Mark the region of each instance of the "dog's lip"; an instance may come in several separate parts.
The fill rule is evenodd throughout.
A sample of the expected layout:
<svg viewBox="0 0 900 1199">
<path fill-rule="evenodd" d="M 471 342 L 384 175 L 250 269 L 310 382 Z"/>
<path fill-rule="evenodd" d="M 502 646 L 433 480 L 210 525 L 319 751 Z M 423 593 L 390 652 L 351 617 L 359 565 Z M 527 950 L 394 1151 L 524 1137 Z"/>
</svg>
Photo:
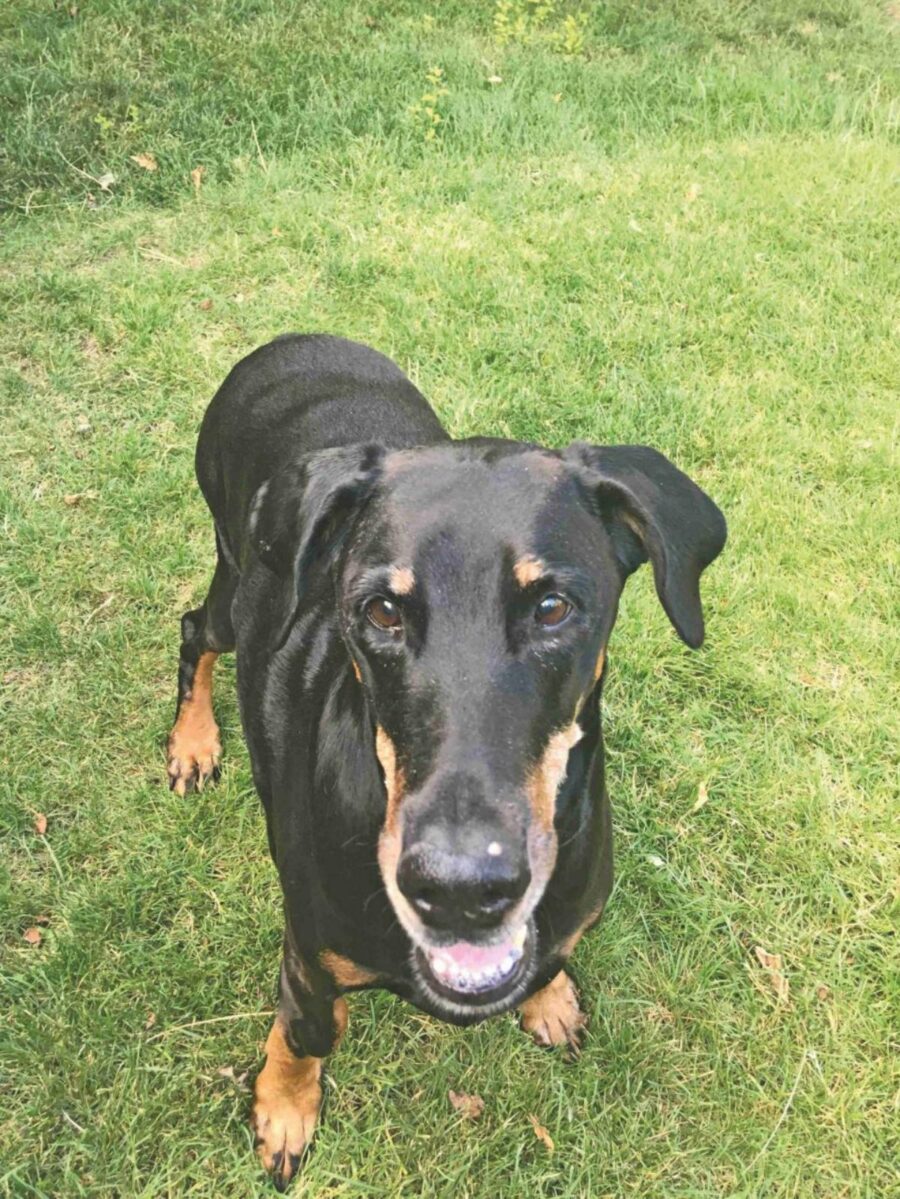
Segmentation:
<svg viewBox="0 0 900 1199">
<path fill-rule="evenodd" d="M 527 968 L 531 953 L 533 939 L 528 925 L 524 924 L 504 939 L 491 945 L 480 945 L 465 941 L 458 941 L 441 946 L 416 947 L 417 966 L 425 982 L 440 997 L 453 1000 L 456 1004 L 475 1005 L 496 1003 L 513 990 Z"/>
</svg>

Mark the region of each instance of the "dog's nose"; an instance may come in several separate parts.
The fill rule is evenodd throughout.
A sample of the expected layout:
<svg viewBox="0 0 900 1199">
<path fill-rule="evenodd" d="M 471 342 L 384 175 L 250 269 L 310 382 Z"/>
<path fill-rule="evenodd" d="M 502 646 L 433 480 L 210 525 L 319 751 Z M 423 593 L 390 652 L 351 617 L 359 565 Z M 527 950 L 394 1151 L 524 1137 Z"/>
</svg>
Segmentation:
<svg viewBox="0 0 900 1199">
<path fill-rule="evenodd" d="M 402 853 L 397 872 L 398 887 L 423 921 L 435 929 L 463 932 L 468 929 L 488 929 L 497 925 L 524 894 L 530 881 L 530 872 L 526 862 L 499 841 L 486 841 L 483 854 L 460 853 L 439 849 L 421 840 Z"/>
</svg>

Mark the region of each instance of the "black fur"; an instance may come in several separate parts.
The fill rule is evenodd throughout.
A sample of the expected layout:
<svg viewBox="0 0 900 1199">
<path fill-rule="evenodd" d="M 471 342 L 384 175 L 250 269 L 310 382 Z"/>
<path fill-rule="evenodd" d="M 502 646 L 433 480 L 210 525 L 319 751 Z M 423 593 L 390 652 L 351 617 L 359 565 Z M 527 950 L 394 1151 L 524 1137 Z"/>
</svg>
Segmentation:
<svg viewBox="0 0 900 1199">
<path fill-rule="evenodd" d="M 644 447 L 573 446 L 563 453 L 491 438 L 451 443 L 426 401 L 395 364 L 371 349 L 336 337 L 289 335 L 252 353 L 232 370 L 205 414 L 197 448 L 197 475 L 215 522 L 219 560 L 205 605 L 185 618 L 182 659 L 189 667 L 205 649 L 236 650 L 242 721 L 284 896 L 286 927 L 280 1003 L 294 1050 L 323 1057 L 333 1043 L 332 1003 L 340 988 L 320 963 L 323 949 L 339 953 L 379 977 L 377 982 L 442 1018 L 465 1024 L 516 1004 L 548 982 L 562 965 L 561 946 L 599 909 L 612 887 L 612 838 L 604 780 L 597 663 L 608 641 L 624 579 L 649 557 L 661 601 L 679 635 L 692 647 L 704 639 L 698 577 L 725 544 L 725 521 L 711 499 L 661 455 Z M 529 780 L 551 736 L 577 718 L 583 734 L 571 752 L 555 802 L 556 862 L 532 912 L 528 966 L 509 993 L 489 1005 L 444 1002 L 423 981 L 409 935 L 387 893 L 377 857 L 386 806 L 384 775 L 375 751 L 376 725 L 391 739 L 403 780 L 404 854 L 417 850 L 439 885 L 488 838 L 508 848 L 498 873 L 482 883 L 503 902 L 534 873 Z M 365 617 L 367 598 L 390 593 L 389 565 L 411 567 L 416 581 L 411 594 L 392 596 L 404 613 L 402 638 L 375 627 Z M 548 590 L 571 599 L 571 613 L 558 631 L 538 627 L 533 613 Z M 435 918 L 435 942 L 482 936 L 480 926 L 441 927 Z M 514 564 L 526 556 L 545 564 L 541 579 L 521 585 Z"/>
</svg>

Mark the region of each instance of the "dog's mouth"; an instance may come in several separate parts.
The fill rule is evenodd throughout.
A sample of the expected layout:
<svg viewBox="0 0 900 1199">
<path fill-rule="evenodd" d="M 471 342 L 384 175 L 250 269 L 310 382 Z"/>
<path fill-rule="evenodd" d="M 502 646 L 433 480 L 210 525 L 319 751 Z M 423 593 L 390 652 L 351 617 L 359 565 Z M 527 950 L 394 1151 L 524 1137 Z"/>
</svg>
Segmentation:
<svg viewBox="0 0 900 1199">
<path fill-rule="evenodd" d="M 516 991 L 529 972 L 533 949 L 533 938 L 529 925 L 523 924 L 516 932 L 496 944 L 482 945 L 460 941 L 436 947 L 417 947 L 415 951 L 416 966 L 422 980 L 437 997 L 466 1007 L 491 1006 L 503 1002 Z"/>
</svg>

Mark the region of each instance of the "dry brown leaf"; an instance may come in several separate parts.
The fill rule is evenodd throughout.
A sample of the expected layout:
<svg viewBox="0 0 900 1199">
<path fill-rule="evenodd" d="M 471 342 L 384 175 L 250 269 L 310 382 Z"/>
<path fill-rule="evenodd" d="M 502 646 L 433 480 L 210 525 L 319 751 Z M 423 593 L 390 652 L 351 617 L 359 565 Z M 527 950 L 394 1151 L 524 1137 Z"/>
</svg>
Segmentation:
<svg viewBox="0 0 900 1199">
<path fill-rule="evenodd" d="M 698 788 L 698 793 L 697 798 L 691 810 L 694 813 L 698 812 L 708 803 L 708 788 L 706 782 L 701 782 Z"/>
<path fill-rule="evenodd" d="M 205 166 L 199 165 L 190 171 L 190 175 L 195 192 L 199 196 L 202 183 L 206 170 Z"/>
<path fill-rule="evenodd" d="M 779 1002 L 786 1004 L 789 1000 L 789 981 L 781 972 L 783 968 L 783 960 L 781 954 L 771 954 L 760 946 L 754 946 L 754 953 L 761 966 L 768 972 L 772 987 Z"/>
<path fill-rule="evenodd" d="M 33 946 L 37 946 L 41 944 L 42 938 L 42 933 L 40 929 L 36 927 L 30 927 L 23 932 L 23 939 L 29 944 Z"/>
<path fill-rule="evenodd" d="M 768 952 L 760 946 L 754 946 L 754 952 L 761 966 L 767 969 L 780 970 L 783 968 L 783 960 L 781 954 L 772 954 Z"/>
<path fill-rule="evenodd" d="M 139 153 L 131 156 L 131 160 L 143 169 L 154 173 L 158 168 L 158 164 L 154 156 L 148 153 Z"/>
<path fill-rule="evenodd" d="M 555 1147 L 554 1143 L 546 1127 L 541 1124 L 535 1115 L 530 1114 L 529 1117 L 536 1138 L 542 1142 L 546 1147 L 549 1153 L 553 1154 Z"/>
<path fill-rule="evenodd" d="M 829 1000 L 831 996 L 831 990 L 826 984 L 820 984 L 816 989 L 816 993 L 817 997 L 821 1002 L 825 1002 Z"/>
<path fill-rule="evenodd" d="M 210 298 L 205 298 L 200 302 L 198 306 L 201 310 L 205 311 L 209 311 L 213 306 L 213 302 Z"/>
<path fill-rule="evenodd" d="M 155 1025 L 156 1021 L 156 1016 L 153 1011 L 149 1011 L 147 1017 L 145 1021 L 145 1029 L 149 1030 Z"/>
<path fill-rule="evenodd" d="M 658 1003 L 650 1007 L 646 1013 L 646 1018 L 653 1023 L 672 1023 L 675 1018 L 672 1012 L 662 1004 Z"/>
<path fill-rule="evenodd" d="M 33 826 L 35 833 L 39 836 L 44 836 L 47 831 L 48 823 L 46 815 L 42 813 L 37 813 L 34 818 Z"/>
<path fill-rule="evenodd" d="M 485 1106 L 484 1101 L 480 1096 L 461 1093 L 450 1090 L 449 1095 L 450 1102 L 454 1109 L 467 1119 L 476 1120 L 482 1115 Z"/>
</svg>

